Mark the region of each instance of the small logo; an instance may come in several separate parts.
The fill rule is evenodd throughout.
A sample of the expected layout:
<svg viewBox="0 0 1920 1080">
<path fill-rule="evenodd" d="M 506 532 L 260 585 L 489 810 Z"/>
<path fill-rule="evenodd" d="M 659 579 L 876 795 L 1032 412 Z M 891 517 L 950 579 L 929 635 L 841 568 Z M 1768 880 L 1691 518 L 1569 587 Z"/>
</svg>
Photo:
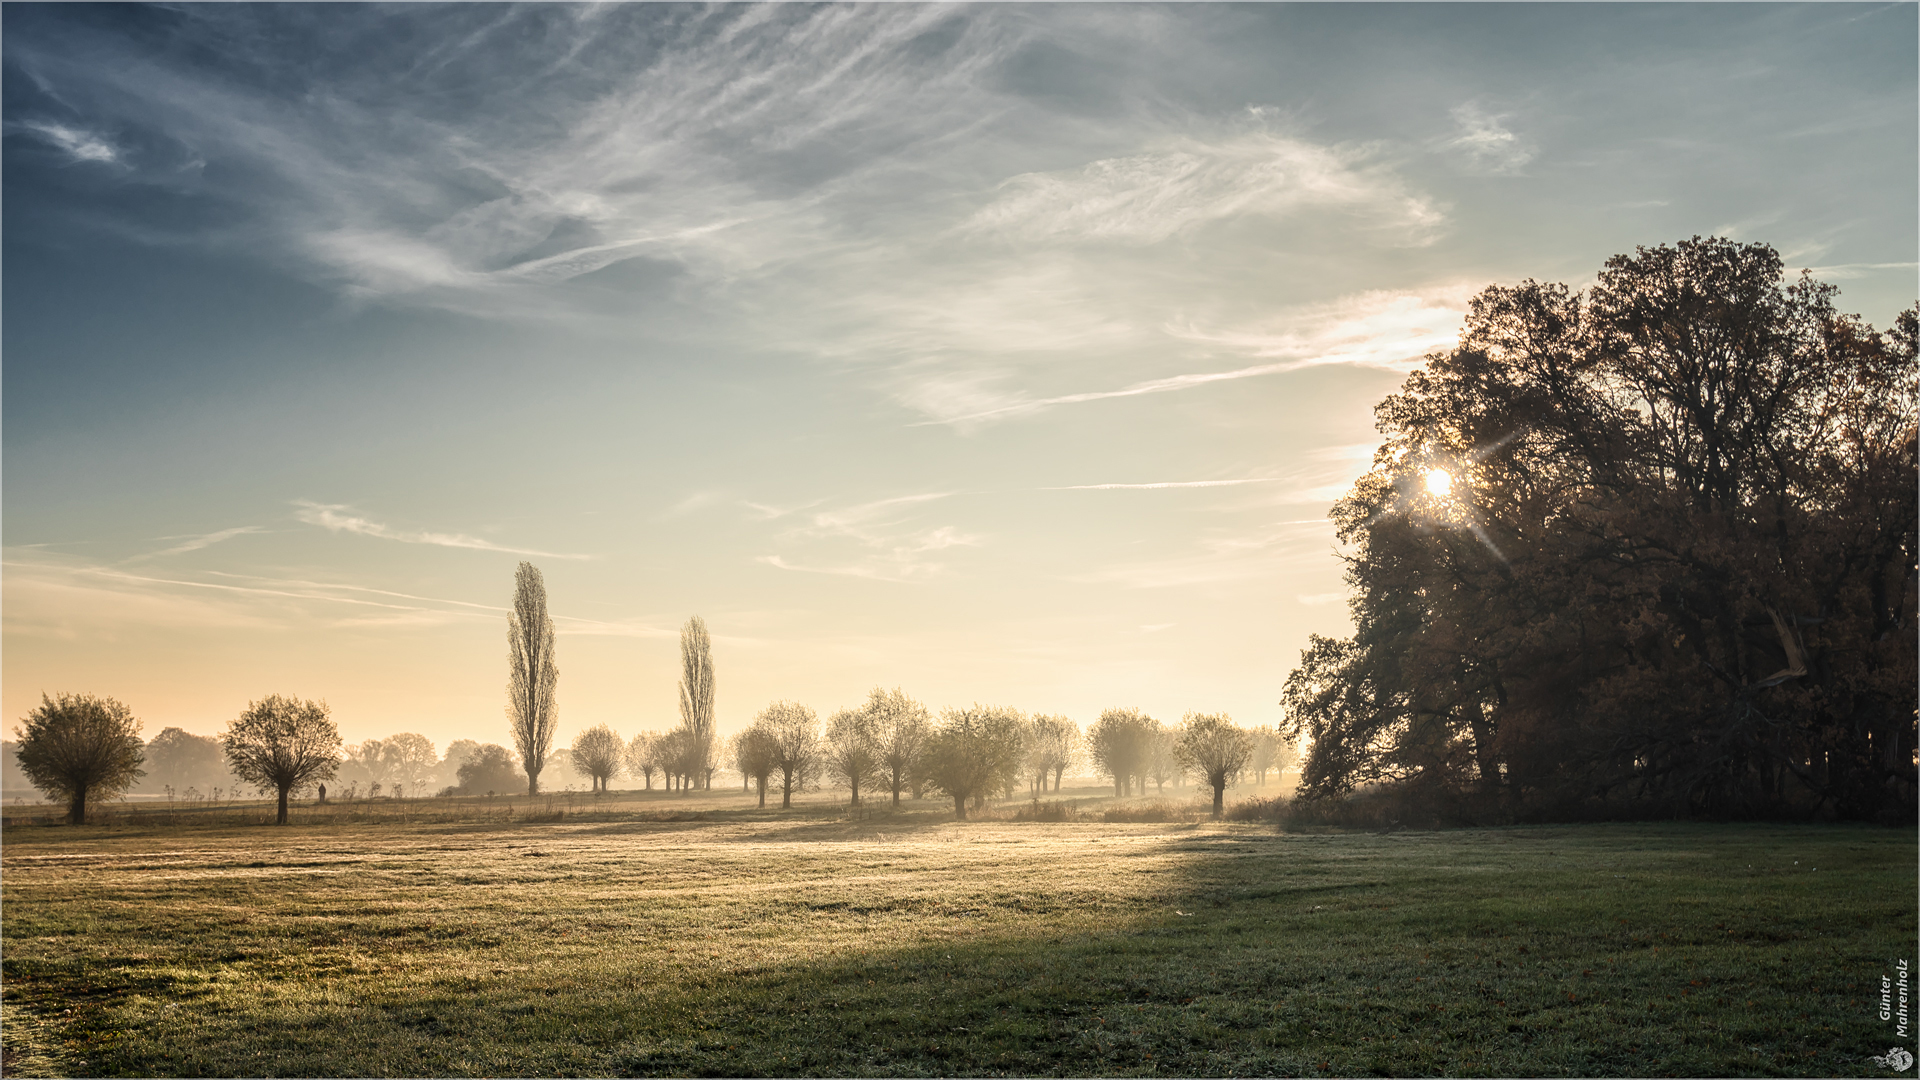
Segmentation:
<svg viewBox="0 0 1920 1080">
<path fill-rule="evenodd" d="M 1870 1056 L 1869 1060 L 1896 1072 L 1903 1072 L 1913 1067 L 1915 1060 L 1915 1056 L 1903 1047 L 1896 1047 L 1891 1049 L 1884 1055 Z"/>
</svg>

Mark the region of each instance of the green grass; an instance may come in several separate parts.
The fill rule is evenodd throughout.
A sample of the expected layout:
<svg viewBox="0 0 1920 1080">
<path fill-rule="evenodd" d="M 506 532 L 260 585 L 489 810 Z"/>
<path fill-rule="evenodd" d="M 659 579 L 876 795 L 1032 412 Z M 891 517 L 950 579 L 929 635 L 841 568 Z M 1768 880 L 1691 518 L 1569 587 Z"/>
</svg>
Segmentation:
<svg viewBox="0 0 1920 1080">
<path fill-rule="evenodd" d="M 705 820 L 658 820 L 662 799 L 521 816 L 480 820 L 475 807 L 428 800 L 406 820 L 299 814 L 291 827 L 231 823 L 8 828 L 3 856 L 4 1040 L 10 1075 L 1068 1074 L 1281 1075 L 1887 1075 L 1865 1059 L 1896 1044 L 1877 1012 L 1878 979 L 1916 946 L 1915 833 L 1859 827 L 1635 824 L 1396 833 L 1286 834 L 1261 824 L 950 821 L 931 810 L 853 820 L 833 808 L 754 812 L 731 796 L 687 803 Z"/>
</svg>

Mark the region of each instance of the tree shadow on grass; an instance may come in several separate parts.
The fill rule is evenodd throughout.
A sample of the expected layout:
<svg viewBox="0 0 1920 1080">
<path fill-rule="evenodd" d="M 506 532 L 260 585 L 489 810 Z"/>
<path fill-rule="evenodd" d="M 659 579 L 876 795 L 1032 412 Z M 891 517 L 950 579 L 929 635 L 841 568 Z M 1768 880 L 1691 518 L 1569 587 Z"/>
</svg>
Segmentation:
<svg viewBox="0 0 1920 1080">
<path fill-rule="evenodd" d="M 788 886 L 769 883 L 728 911 L 717 894 L 654 899 L 619 915 L 500 916 L 487 943 L 431 923 L 398 886 L 383 897 L 395 910 L 340 957 L 354 969 L 327 970 L 285 944 L 286 925 L 236 923 L 233 951 L 196 961 L 193 987 L 141 982 L 135 956 L 99 957 L 71 970 L 7 971 L 45 981 L 83 1015 L 65 1028 L 74 1056 L 99 1073 L 224 1075 L 979 1075 L 1414 1075 L 1818 1075 L 1869 1072 L 1862 1055 L 1884 1050 L 1867 1009 L 1842 1010 L 1850 973 L 1831 963 L 1834 952 L 1886 955 L 1888 904 L 1866 911 L 1857 886 L 1820 905 L 1793 880 L 1722 881 L 1707 866 L 1657 886 L 1614 885 L 1615 834 L 1588 829 L 1579 867 L 1560 868 L 1556 852 L 1500 863 L 1498 838 L 1285 838 L 1180 830 L 1152 864 L 1076 849 L 1089 863 L 1051 875 L 973 873 L 1001 856 L 985 847 L 956 872 L 939 845 L 921 870 L 888 878 L 860 877 L 872 860 L 851 858 Z M 1791 902 L 1804 927 L 1796 938 L 1751 940 L 1744 929 L 1781 919 L 1773 905 Z M 567 932 L 594 945 L 541 963 Z M 75 1002 L 76 990 L 101 979 L 115 990 L 97 1002 Z M 1771 973 L 1765 986 L 1736 980 L 1763 963 Z M 1862 922 L 1841 927 L 1834 904 L 1850 905 Z"/>
</svg>

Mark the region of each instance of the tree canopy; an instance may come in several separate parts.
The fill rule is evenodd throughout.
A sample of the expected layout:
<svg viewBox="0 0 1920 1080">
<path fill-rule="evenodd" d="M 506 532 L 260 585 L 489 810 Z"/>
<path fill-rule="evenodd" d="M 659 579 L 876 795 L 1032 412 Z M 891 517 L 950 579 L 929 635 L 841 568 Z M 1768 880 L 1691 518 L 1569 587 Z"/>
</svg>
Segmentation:
<svg viewBox="0 0 1920 1080">
<path fill-rule="evenodd" d="M 849 788 L 851 804 L 859 806 L 861 787 L 879 780 L 883 774 L 883 751 L 879 718 L 870 709 L 841 709 L 829 717 L 821 747 L 823 764 L 828 777 Z"/>
<path fill-rule="evenodd" d="M 944 710 L 940 723 L 927 741 L 921 766 L 928 781 L 954 799 L 956 819 L 967 819 L 967 802 L 1009 788 L 1017 777 L 1022 764 L 1026 735 L 1026 719 L 1016 710 L 1007 708 L 975 705 L 969 708 Z"/>
<path fill-rule="evenodd" d="M 1255 751 L 1255 736 L 1237 726 L 1224 714 L 1190 714 L 1185 717 L 1170 750 L 1181 767 L 1212 790 L 1212 815 L 1217 820 L 1224 814 L 1224 788 L 1235 781 Z"/>
<path fill-rule="evenodd" d="M 145 749 L 137 733 L 140 725 L 127 706 L 114 699 L 86 694 L 62 694 L 52 699 L 43 693 L 41 704 L 23 719 L 24 727 L 16 729 L 18 765 L 29 781 L 51 799 L 68 801 L 70 824 L 84 824 L 90 798 L 108 798 L 127 790 L 140 776 Z"/>
<path fill-rule="evenodd" d="M 604 792 L 610 779 L 620 774 L 627 745 L 607 725 L 601 724 L 588 729 L 576 736 L 571 747 L 570 761 L 576 771 L 590 778 L 593 790 Z"/>
<path fill-rule="evenodd" d="M 910 784 L 914 769 L 931 729 L 926 707 L 897 687 L 891 690 L 875 687 L 864 709 L 874 722 L 879 752 L 881 780 L 891 792 L 893 805 L 899 807 L 901 791 Z"/>
<path fill-rule="evenodd" d="M 1099 770 L 1113 779 L 1116 796 L 1133 794 L 1135 782 L 1139 780 L 1139 792 L 1144 795 L 1145 779 L 1160 726 L 1157 721 L 1134 708 L 1110 708 L 1089 728 L 1086 737 L 1087 752 Z"/>
<path fill-rule="evenodd" d="M 803 791 L 817 780 L 822 764 L 817 715 L 811 708 L 792 701 L 778 701 L 767 706 L 756 718 L 753 727 L 763 733 L 772 754 L 772 772 L 780 773 L 783 809 L 790 808 L 793 794 Z"/>
<path fill-rule="evenodd" d="M 519 763 L 510 750 L 497 744 L 479 745 L 456 769 L 457 788 L 466 795 L 491 795 L 498 792 L 511 794 L 519 789 L 524 773 Z"/>
<path fill-rule="evenodd" d="M 1662 814 L 1829 816 L 1912 821 L 1915 815 L 1916 311 L 1910 310 L 1885 334 L 1834 308 L 1835 289 L 1806 277 L 1785 283 L 1778 254 L 1766 245 L 1698 238 L 1610 259 L 1590 289 L 1534 282 L 1486 289 L 1473 302 L 1460 346 L 1433 356 L 1375 410 L 1384 440 L 1367 472 L 1332 511 L 1346 554 L 1354 635 L 1313 639 L 1286 685 L 1287 735 L 1310 740 L 1299 792 L 1323 800 L 1372 783 L 1429 807 L 1475 816 Z"/>
<path fill-rule="evenodd" d="M 171 726 L 163 729 L 146 744 L 144 765 L 145 773 L 138 787 L 150 791 L 172 787 L 178 794 L 192 789 L 209 796 L 217 785 L 234 785 L 217 739 L 188 732 L 178 727 Z"/>
<path fill-rule="evenodd" d="M 278 794 L 277 823 L 287 824 L 289 793 L 310 784 L 333 778 L 340 762 L 341 738 L 325 703 L 271 695 L 250 705 L 222 734 L 221 741 L 232 773 L 244 781 Z"/>
</svg>

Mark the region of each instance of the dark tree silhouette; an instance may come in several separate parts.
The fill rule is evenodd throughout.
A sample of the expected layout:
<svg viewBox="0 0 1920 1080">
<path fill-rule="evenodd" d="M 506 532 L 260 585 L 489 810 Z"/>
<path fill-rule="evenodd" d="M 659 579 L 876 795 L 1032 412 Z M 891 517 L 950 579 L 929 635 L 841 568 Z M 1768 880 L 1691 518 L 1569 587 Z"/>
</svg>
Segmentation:
<svg viewBox="0 0 1920 1080">
<path fill-rule="evenodd" d="M 272 695 L 253 703 L 222 733 L 221 742 L 231 771 L 243 781 L 278 794 L 277 824 L 287 824 L 289 793 L 312 783 L 333 778 L 340 762 L 341 739 L 324 703 Z"/>
<path fill-rule="evenodd" d="M 1345 640 L 1314 638 L 1287 684 L 1288 735 L 1310 739 L 1299 791 L 1313 801 L 1379 782 L 1414 802 L 1475 817 L 1638 813 L 1915 819 L 1916 346 L 1920 317 L 1910 310 L 1884 335 L 1833 307 L 1834 289 L 1805 277 L 1788 285 L 1772 248 L 1699 238 L 1611 259 L 1590 290 L 1534 282 L 1488 289 L 1474 301 L 1459 348 L 1433 357 L 1376 410 L 1386 443 L 1333 516 L 1347 545 L 1355 635 Z"/>
<path fill-rule="evenodd" d="M 140 725 L 127 706 L 111 698 L 66 693 L 50 699 L 43 692 L 42 703 L 22 720 L 25 727 L 15 729 L 17 763 L 29 781 L 52 801 L 66 800 L 70 824 L 84 824 L 90 798 L 109 798 L 126 790 L 140 777 L 145 748 L 137 734 Z"/>
</svg>

